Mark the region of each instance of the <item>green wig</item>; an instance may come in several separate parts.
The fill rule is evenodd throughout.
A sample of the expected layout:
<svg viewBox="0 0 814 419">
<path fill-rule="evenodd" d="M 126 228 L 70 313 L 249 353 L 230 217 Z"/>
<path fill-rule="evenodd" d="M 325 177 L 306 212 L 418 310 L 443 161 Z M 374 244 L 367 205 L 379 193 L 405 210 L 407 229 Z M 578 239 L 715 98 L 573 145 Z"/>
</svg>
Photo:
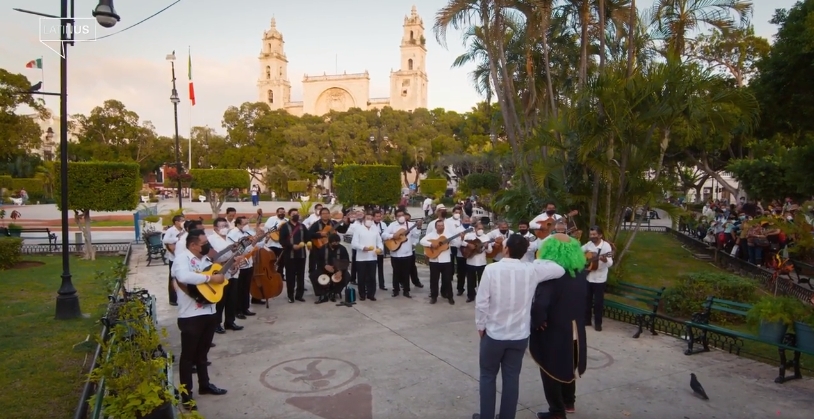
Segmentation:
<svg viewBox="0 0 814 419">
<path fill-rule="evenodd" d="M 564 242 L 555 237 L 553 237 L 544 241 L 541 248 L 538 251 L 538 259 L 549 260 L 556 263 L 565 269 L 572 277 L 576 277 L 576 273 L 584 269 L 586 264 L 586 258 L 579 243 L 575 238 L 570 238 L 569 242 Z"/>
</svg>

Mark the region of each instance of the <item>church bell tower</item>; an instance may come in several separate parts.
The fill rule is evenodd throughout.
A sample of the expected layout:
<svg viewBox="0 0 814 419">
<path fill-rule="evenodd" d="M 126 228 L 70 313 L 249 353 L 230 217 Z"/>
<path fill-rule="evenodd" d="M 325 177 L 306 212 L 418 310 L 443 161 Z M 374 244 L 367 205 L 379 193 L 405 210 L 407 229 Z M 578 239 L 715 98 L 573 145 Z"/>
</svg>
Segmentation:
<svg viewBox="0 0 814 419">
<path fill-rule="evenodd" d="M 427 107 L 427 87 L 428 81 L 426 69 L 426 40 L 424 32 L 423 20 L 417 13 L 416 7 L 413 5 L 410 16 L 404 16 L 403 33 L 400 48 L 401 62 L 399 71 L 391 72 L 391 87 L 390 104 L 393 109 L 411 111 L 415 109 Z"/>
<path fill-rule="evenodd" d="M 272 110 L 284 109 L 286 103 L 290 102 L 291 85 L 287 75 L 287 66 L 288 62 L 284 52 L 284 42 L 282 34 L 276 28 L 276 18 L 271 18 L 270 29 L 263 34 L 261 52 L 259 57 L 260 73 L 258 80 L 258 101 L 267 103 Z"/>
</svg>

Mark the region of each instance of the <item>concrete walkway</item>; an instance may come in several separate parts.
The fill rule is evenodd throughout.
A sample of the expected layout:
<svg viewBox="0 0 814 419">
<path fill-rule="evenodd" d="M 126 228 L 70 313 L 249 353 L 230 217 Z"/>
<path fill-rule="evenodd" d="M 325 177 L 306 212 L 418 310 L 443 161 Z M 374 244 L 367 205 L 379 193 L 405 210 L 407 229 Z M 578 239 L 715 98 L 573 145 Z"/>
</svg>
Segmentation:
<svg viewBox="0 0 814 419">
<path fill-rule="evenodd" d="M 230 391 L 226 396 L 196 396 L 200 410 L 207 418 L 294 419 L 331 419 L 470 418 L 478 409 L 478 338 L 474 326 L 474 306 L 458 296 L 454 307 L 445 302 L 429 305 L 428 270 L 421 265 L 418 270 L 426 288 L 414 290 L 412 299 L 390 297 L 390 292 L 378 291 L 376 302 L 361 302 L 350 309 L 329 304 L 314 305 L 313 293 L 306 293 L 307 303 L 288 304 L 283 295 L 272 301 L 270 307 L 252 306 L 257 315 L 238 322 L 246 329 L 215 336 L 216 347 L 210 351 L 211 382 Z M 773 382 L 778 370 L 773 366 L 717 351 L 688 357 L 683 355 L 684 343 L 672 337 L 643 335 L 640 339 L 631 339 L 633 326 L 608 320 L 602 333 L 588 330 L 589 370 L 578 382 L 577 412 L 573 417 L 592 418 L 691 419 L 714 418 L 810 418 L 814 407 L 814 380 L 809 378 L 780 385 Z M 158 297 L 159 324 L 169 332 L 171 350 L 177 354 L 181 350 L 175 308 L 167 304 L 166 288 L 167 266 L 146 266 L 144 251 L 139 245 L 132 256 L 129 287 L 147 288 Z M 534 419 L 534 412 L 547 409 L 538 369 L 527 355 L 521 378 L 521 394 L 517 407 L 519 419 Z M 690 373 L 695 371 L 712 400 L 705 402 L 694 397 L 689 387 Z M 386 262 L 386 277 L 392 271 Z"/>
</svg>

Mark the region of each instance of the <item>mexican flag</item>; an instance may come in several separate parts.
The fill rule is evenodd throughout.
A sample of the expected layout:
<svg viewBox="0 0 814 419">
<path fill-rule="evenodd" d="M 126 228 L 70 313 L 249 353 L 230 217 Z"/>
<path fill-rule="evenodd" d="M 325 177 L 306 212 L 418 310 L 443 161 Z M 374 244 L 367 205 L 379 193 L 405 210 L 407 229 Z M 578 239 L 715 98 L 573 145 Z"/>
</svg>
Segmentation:
<svg viewBox="0 0 814 419">
<path fill-rule="evenodd" d="M 39 59 L 32 60 L 27 63 L 26 63 L 25 67 L 27 68 L 42 69 L 42 58 L 37 58 Z"/>
<path fill-rule="evenodd" d="M 191 102 L 191 105 L 194 106 L 196 102 L 195 98 L 194 87 L 192 76 L 191 61 L 191 55 L 190 53 L 188 60 L 188 69 L 189 91 L 189 98 Z"/>
</svg>

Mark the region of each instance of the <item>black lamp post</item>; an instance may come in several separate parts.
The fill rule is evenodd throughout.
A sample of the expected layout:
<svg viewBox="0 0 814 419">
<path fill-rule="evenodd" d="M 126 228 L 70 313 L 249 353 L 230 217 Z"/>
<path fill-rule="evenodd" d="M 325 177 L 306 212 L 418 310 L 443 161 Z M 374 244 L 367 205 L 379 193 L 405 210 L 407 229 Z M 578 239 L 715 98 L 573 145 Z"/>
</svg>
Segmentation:
<svg viewBox="0 0 814 419">
<path fill-rule="evenodd" d="M 180 159 L 180 150 L 178 128 L 178 104 L 180 101 L 176 87 L 176 80 L 174 66 L 175 54 L 173 50 L 172 54 L 167 56 L 167 60 L 171 61 L 172 77 L 172 89 L 170 99 L 174 109 L 175 139 L 176 170 L 177 180 L 177 192 L 178 196 L 179 210 L 182 209 L 182 185 L 181 181 L 182 167 Z"/>
</svg>

